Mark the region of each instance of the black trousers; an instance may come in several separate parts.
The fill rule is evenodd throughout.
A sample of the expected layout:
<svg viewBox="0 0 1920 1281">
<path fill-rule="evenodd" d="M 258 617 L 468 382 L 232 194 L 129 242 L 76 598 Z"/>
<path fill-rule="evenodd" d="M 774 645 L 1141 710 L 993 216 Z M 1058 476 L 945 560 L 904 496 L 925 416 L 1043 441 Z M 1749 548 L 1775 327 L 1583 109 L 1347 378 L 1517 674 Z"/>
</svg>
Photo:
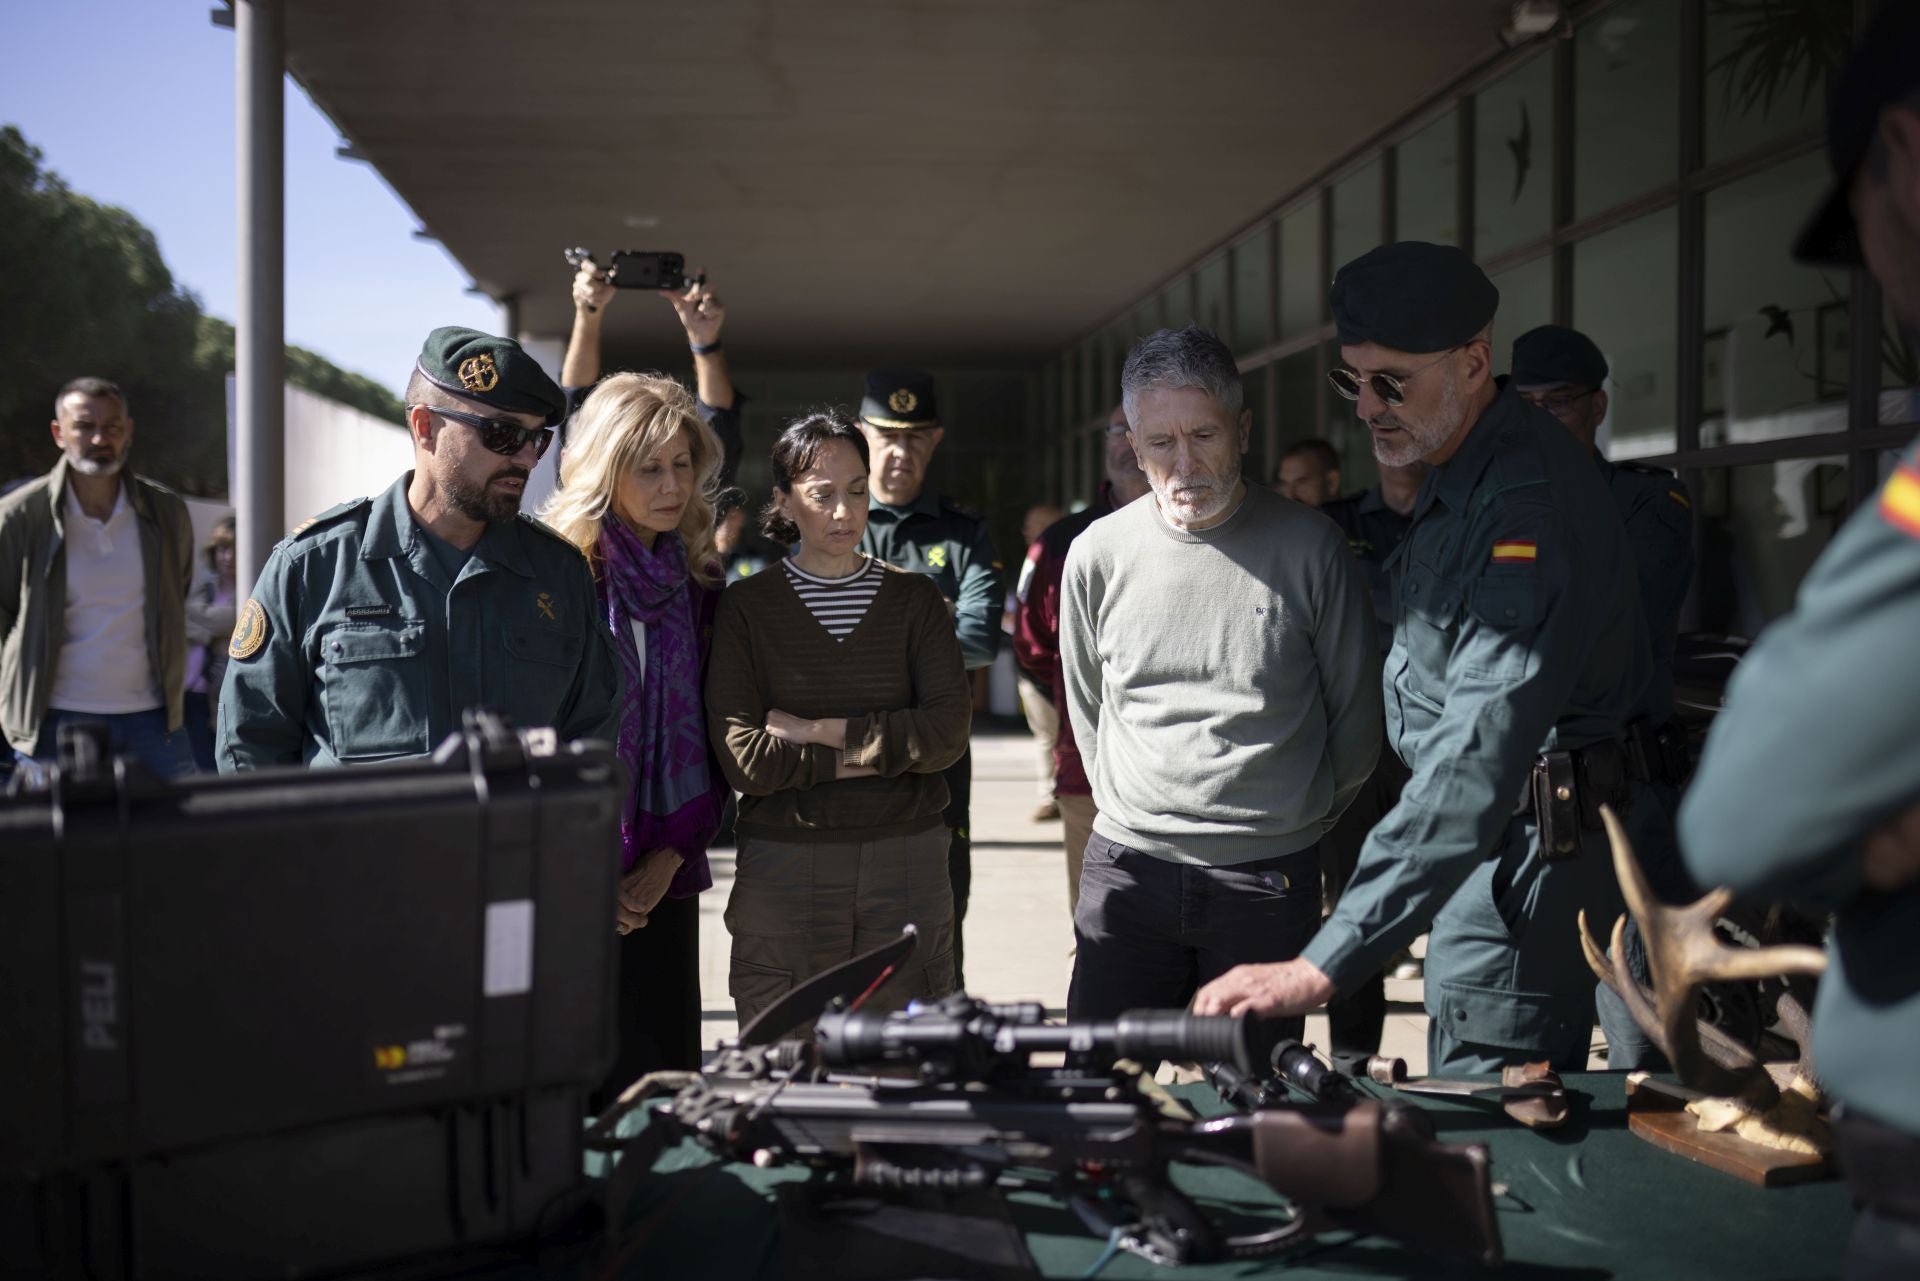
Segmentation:
<svg viewBox="0 0 1920 1281">
<path fill-rule="evenodd" d="M 1325 902 L 1329 908 L 1336 904 L 1357 865 L 1362 846 L 1371 830 L 1395 805 L 1411 772 L 1384 743 L 1373 774 L 1320 844 L 1326 857 L 1323 866 Z M 1328 1005 L 1331 1048 L 1334 1054 L 1378 1054 L 1383 1034 L 1386 1005 L 1384 972 L 1375 972 L 1349 992 L 1334 998 Z"/>
<path fill-rule="evenodd" d="M 1220 867 L 1174 863 L 1115 843 L 1095 831 L 1083 856 L 1080 897 L 1075 912 L 1076 953 L 1068 1000 L 1070 1020 L 1109 1020 L 1131 1009 L 1180 1009 L 1189 1003 L 1199 987 L 1240 964 L 1282 961 L 1297 957 L 1320 924 L 1320 855 L 1315 846 L 1269 859 Z M 1272 1020 L 1277 1036 L 1297 1039 L 1303 1034 L 1304 1018 Z"/>
<path fill-rule="evenodd" d="M 662 899 L 650 915 L 648 925 L 619 938 L 619 974 L 615 1024 L 618 1043 L 614 1064 L 589 1105 L 596 1113 L 611 1103 L 631 1082 L 655 1070 L 697 1070 L 701 1056 L 701 1000 L 699 984 L 699 897 Z"/>
<path fill-rule="evenodd" d="M 959 759 L 942 773 L 950 793 L 944 819 L 951 834 L 948 856 L 948 873 L 952 890 L 954 911 L 953 946 L 955 990 L 965 992 L 963 924 L 967 909 L 971 885 L 970 832 L 971 752 L 970 746 Z"/>
</svg>

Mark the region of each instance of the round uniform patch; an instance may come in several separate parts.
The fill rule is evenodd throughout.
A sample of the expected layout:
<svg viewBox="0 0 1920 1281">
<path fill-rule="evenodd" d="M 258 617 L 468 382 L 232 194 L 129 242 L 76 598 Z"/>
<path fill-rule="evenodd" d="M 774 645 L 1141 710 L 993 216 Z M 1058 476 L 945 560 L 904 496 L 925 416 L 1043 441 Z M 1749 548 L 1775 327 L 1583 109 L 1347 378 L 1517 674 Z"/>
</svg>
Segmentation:
<svg viewBox="0 0 1920 1281">
<path fill-rule="evenodd" d="M 242 608 L 230 641 L 229 653 L 231 658 L 245 660 L 258 652 L 268 638 L 269 624 L 263 608 L 255 599 L 249 598 Z"/>
</svg>

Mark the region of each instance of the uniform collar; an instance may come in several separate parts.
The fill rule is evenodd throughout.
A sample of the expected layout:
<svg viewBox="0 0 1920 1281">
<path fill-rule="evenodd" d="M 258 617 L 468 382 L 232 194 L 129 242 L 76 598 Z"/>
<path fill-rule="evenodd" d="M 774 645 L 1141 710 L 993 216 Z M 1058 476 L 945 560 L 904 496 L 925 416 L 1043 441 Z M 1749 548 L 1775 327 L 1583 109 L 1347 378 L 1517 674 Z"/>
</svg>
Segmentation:
<svg viewBox="0 0 1920 1281">
<path fill-rule="evenodd" d="M 411 469 L 375 499 L 362 544 L 361 559 L 413 559 L 416 553 L 429 557 L 431 553 L 423 546 L 419 527 L 407 501 L 407 492 L 414 474 Z M 488 564 L 513 571 L 523 577 L 533 578 L 532 566 L 526 550 L 523 523 L 517 518 L 509 521 L 489 522 L 470 556 Z"/>
<path fill-rule="evenodd" d="M 1510 386 L 1501 391 L 1473 425 L 1455 455 L 1436 469 L 1427 484 L 1427 492 L 1457 513 L 1464 513 L 1483 474 L 1496 455 L 1499 438 L 1529 407 Z"/>
<path fill-rule="evenodd" d="M 939 497 L 929 486 L 923 485 L 921 492 L 914 501 L 903 506 L 896 506 L 884 503 L 875 496 L 870 496 L 870 509 L 882 509 L 892 514 L 898 519 L 912 514 L 939 515 L 941 510 Z"/>
</svg>

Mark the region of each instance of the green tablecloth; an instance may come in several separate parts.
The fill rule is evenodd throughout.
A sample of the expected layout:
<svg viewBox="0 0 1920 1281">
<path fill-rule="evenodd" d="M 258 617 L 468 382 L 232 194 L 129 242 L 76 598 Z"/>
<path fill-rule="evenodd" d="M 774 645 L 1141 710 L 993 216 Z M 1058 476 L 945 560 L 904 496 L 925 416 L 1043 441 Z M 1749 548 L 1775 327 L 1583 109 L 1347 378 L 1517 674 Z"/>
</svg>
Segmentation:
<svg viewBox="0 0 1920 1281">
<path fill-rule="evenodd" d="M 1495 1199 L 1508 1263 L 1498 1275 L 1509 1278 L 1625 1279 L 1734 1278 L 1744 1281 L 1837 1277 L 1853 1211 L 1844 1187 L 1836 1181 L 1765 1190 L 1658 1150 L 1627 1131 L 1622 1075 L 1596 1073 L 1565 1077 L 1574 1114 L 1566 1127 L 1548 1134 L 1525 1130 L 1490 1105 L 1423 1099 L 1444 1141 L 1483 1141 L 1493 1150 L 1493 1178 L 1507 1190 Z M 806 1171 L 723 1164 L 690 1142 L 663 1154 L 628 1206 L 620 1262 L 602 1258 L 585 1276 L 742 1278 L 782 1276 L 774 1196 L 779 1185 L 808 1178 Z M 1101 1279 L 1284 1277 L 1297 1281 L 1344 1281 L 1371 1276 L 1476 1277 L 1490 1274 L 1474 1265 L 1438 1259 L 1392 1242 L 1333 1236 L 1275 1259 L 1167 1269 L 1121 1253 L 1100 1270 Z M 1039 1192 L 1011 1193 L 1012 1213 L 1043 1276 L 1078 1279 L 1105 1250 L 1064 1205 Z M 1233 1173 L 1181 1166 L 1176 1181 L 1204 1204 L 1213 1196 L 1243 1204 L 1264 1199 L 1260 1185 Z M 1175 1089 L 1201 1111 L 1220 1111 L 1203 1086 Z"/>
</svg>

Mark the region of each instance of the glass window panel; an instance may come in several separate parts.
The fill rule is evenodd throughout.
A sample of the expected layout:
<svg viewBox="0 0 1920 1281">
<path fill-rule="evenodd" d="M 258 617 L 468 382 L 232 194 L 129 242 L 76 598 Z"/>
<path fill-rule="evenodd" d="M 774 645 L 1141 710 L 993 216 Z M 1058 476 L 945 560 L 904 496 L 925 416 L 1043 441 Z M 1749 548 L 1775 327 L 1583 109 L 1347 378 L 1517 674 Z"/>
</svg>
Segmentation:
<svg viewBox="0 0 1920 1281">
<path fill-rule="evenodd" d="M 1253 412 L 1249 451 L 1243 460 L 1243 474 L 1249 484 L 1264 484 L 1274 469 L 1270 460 L 1274 442 L 1273 417 L 1267 405 L 1268 378 L 1271 366 L 1265 365 L 1242 371 L 1243 405 Z"/>
<path fill-rule="evenodd" d="M 1821 457 L 1703 470 L 1694 497 L 1700 533 L 1696 591 L 1699 630 L 1752 637 L 1791 607 L 1802 579 L 1844 519 L 1848 489 L 1845 458 Z"/>
<path fill-rule="evenodd" d="M 1230 253 L 1233 284 L 1233 348 L 1238 353 L 1248 353 L 1266 347 L 1272 340 L 1271 296 L 1273 265 L 1272 231 L 1269 224 L 1233 247 Z"/>
<path fill-rule="evenodd" d="M 1163 291 L 1160 298 L 1163 323 L 1169 328 L 1180 329 L 1194 322 L 1190 277 L 1183 276 Z"/>
<path fill-rule="evenodd" d="M 1225 339 L 1230 333 L 1230 318 L 1227 307 L 1227 284 L 1228 264 L 1224 254 L 1211 260 L 1196 271 L 1195 280 L 1198 300 L 1196 322 Z"/>
<path fill-rule="evenodd" d="M 1672 451 L 1676 446 L 1674 422 L 1676 353 L 1677 213 L 1670 207 L 1577 244 L 1574 248 L 1573 324 L 1598 344 L 1610 365 L 1608 418 L 1601 424 L 1599 442 L 1609 457 L 1628 458 Z"/>
<path fill-rule="evenodd" d="M 1490 277 L 1500 294 L 1495 324 L 1493 361 L 1495 369 L 1503 372 L 1509 369 L 1512 344 L 1520 335 L 1538 326 L 1552 322 L 1552 256 L 1546 255 Z"/>
<path fill-rule="evenodd" d="M 1475 254 L 1488 258 L 1544 235 L 1551 227 L 1552 207 L 1554 112 L 1552 61 L 1548 56 L 1537 56 L 1476 95 L 1474 119 L 1475 147 Z"/>
<path fill-rule="evenodd" d="M 1626 0 L 1576 29 L 1574 57 L 1574 216 L 1584 218 L 1676 179 L 1679 160 L 1678 92 L 1681 5 L 1671 0 Z"/>
<path fill-rule="evenodd" d="M 1064 381 L 1062 405 L 1066 423 L 1076 428 L 1083 417 L 1081 353 L 1079 349 L 1070 349 L 1064 356 Z"/>
<path fill-rule="evenodd" d="M 1312 329 L 1320 324 L 1327 283 L 1320 261 L 1322 216 L 1320 200 L 1315 199 L 1281 219 L 1280 232 L 1281 261 L 1280 284 L 1280 334 L 1283 340 Z"/>
<path fill-rule="evenodd" d="M 1704 207 L 1705 283 L 1701 444 L 1705 446 L 1845 430 L 1849 342 L 1847 275 L 1823 270 L 1793 262 L 1787 249 L 1794 235 L 1829 183 L 1824 156 L 1813 153 L 1708 192 Z"/>
<path fill-rule="evenodd" d="M 1103 336 L 1097 335 L 1083 344 L 1083 385 L 1081 407 L 1081 422 L 1089 419 L 1102 412 L 1100 389 L 1104 385 L 1105 347 Z"/>
<path fill-rule="evenodd" d="M 1384 164 L 1377 158 L 1337 184 L 1332 189 L 1331 269 L 1337 268 L 1382 243 L 1382 201 L 1381 188 Z"/>
<path fill-rule="evenodd" d="M 1881 387 L 1879 421 L 1888 424 L 1920 423 L 1920 335 L 1904 329 L 1894 317 L 1890 307 L 1883 306 L 1881 337 Z"/>
<path fill-rule="evenodd" d="M 1136 306 L 1133 315 L 1133 324 L 1136 341 L 1162 328 L 1165 323 L 1161 315 L 1161 304 L 1158 296 L 1144 300 Z"/>
<path fill-rule="evenodd" d="M 1450 110 L 1395 147 L 1395 215 L 1394 236 L 1395 240 L 1419 240 L 1448 244 L 1458 244 L 1457 192 L 1458 172 L 1458 129 L 1456 112 Z"/>
<path fill-rule="evenodd" d="M 1750 0 L 1708 0 L 1705 33 L 1707 71 L 1704 88 L 1706 161 L 1711 164 L 1794 134 L 1820 130 L 1824 118 L 1826 73 L 1845 59 L 1851 39 L 1851 0 L 1799 0 L 1795 3 L 1754 3 Z"/>
</svg>

